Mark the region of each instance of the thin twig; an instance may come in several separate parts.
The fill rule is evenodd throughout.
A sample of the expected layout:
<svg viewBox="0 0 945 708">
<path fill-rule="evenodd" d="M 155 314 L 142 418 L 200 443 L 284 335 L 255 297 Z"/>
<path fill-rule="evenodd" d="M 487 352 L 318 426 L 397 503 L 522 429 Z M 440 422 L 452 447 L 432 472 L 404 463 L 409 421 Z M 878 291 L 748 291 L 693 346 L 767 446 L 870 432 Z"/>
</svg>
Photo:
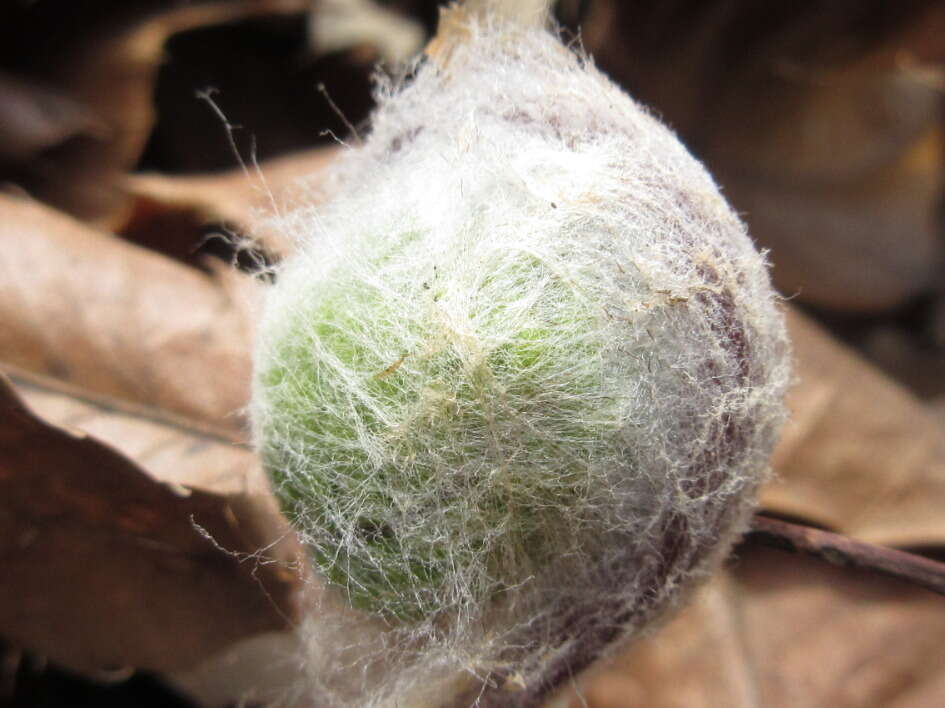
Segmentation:
<svg viewBox="0 0 945 708">
<path fill-rule="evenodd" d="M 911 553 L 858 541 L 846 536 L 757 514 L 745 542 L 771 546 L 784 550 L 809 554 L 835 565 L 872 571 L 903 580 L 945 596 L 945 564 Z"/>
</svg>

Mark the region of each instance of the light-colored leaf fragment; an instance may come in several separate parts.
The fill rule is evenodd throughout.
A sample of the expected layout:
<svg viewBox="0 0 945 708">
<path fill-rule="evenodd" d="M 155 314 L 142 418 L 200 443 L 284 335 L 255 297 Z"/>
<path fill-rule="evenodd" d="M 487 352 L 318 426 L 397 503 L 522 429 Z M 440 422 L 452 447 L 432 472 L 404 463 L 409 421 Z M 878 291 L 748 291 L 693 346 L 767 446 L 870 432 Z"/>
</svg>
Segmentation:
<svg viewBox="0 0 945 708">
<path fill-rule="evenodd" d="M 420 24 L 402 15 L 380 6 L 372 0 L 315 0 L 312 11 L 309 15 L 309 36 L 313 51 L 322 54 L 344 50 L 366 44 L 377 48 L 380 57 L 387 63 L 398 64 L 408 61 L 422 48 L 425 32 Z"/>
</svg>

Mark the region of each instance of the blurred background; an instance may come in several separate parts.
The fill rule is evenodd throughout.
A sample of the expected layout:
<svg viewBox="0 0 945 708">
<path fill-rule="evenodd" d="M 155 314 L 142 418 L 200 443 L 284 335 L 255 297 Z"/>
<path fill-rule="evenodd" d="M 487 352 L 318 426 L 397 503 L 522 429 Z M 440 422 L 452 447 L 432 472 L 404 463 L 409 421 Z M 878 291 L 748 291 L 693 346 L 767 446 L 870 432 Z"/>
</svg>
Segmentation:
<svg viewBox="0 0 945 708">
<path fill-rule="evenodd" d="M 750 0 L 559 0 L 552 7 L 562 35 L 592 56 L 600 69 L 671 126 L 694 154 L 706 163 L 772 263 L 774 279 L 781 293 L 923 401 L 945 421 L 945 7 L 943 0 L 805 0 L 769 4 Z M 371 76 L 378 66 L 394 68 L 421 50 L 436 28 L 438 3 L 433 0 L 234 0 L 175 2 L 148 0 L 4 0 L 0 8 L 0 190 L 30 196 L 85 223 L 203 269 L 208 257 L 236 260 L 244 269 L 279 257 L 279 246 L 267 241 L 248 256 L 213 234 L 248 235 L 252 230 L 252 193 L 241 185 L 237 158 L 257 163 L 274 186 L 321 168 L 352 126 L 364 126 L 372 107 Z M 188 705 L 187 700 L 146 675 L 105 688 L 48 668 L 39 657 L 20 654 L 0 672 L 0 698 L 12 705 Z"/>
</svg>

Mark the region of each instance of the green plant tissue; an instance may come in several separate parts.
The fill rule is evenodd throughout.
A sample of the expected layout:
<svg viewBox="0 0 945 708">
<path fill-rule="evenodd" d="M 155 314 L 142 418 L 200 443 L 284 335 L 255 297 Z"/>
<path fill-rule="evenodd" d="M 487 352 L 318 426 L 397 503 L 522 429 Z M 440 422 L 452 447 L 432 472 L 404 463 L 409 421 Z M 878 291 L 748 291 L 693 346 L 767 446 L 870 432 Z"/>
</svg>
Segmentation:
<svg viewBox="0 0 945 708">
<path fill-rule="evenodd" d="M 277 221 L 298 243 L 298 252 L 277 269 L 257 338 L 252 416 L 256 442 L 286 513 L 299 530 L 328 588 L 326 609 L 312 620 L 322 681 L 319 691 L 339 704 L 394 705 L 406 695 L 438 690 L 436 677 L 513 670 L 526 677 L 581 632 L 617 622 L 619 637 L 630 638 L 662 614 L 722 559 L 748 519 L 784 414 L 783 395 L 791 378 L 784 321 L 764 261 L 705 170 L 666 128 L 547 31 L 470 21 L 467 41 L 454 46 L 447 64 L 427 60 L 402 82 L 383 84 L 367 141 L 340 158 L 320 207 L 301 203 Z M 363 671 L 383 654 L 386 670 Z"/>
</svg>

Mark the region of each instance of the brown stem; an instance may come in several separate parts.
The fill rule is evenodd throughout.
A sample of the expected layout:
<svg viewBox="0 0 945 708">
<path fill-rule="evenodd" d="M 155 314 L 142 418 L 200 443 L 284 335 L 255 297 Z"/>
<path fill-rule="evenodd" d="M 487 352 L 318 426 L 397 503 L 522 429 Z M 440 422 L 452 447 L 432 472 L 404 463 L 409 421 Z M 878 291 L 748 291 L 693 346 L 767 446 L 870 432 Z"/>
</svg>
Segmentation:
<svg viewBox="0 0 945 708">
<path fill-rule="evenodd" d="M 823 559 L 831 564 L 873 571 L 903 580 L 945 596 L 945 564 L 907 552 L 854 540 L 846 536 L 757 514 L 745 542 L 770 546 L 789 551 L 805 553 Z"/>
</svg>

